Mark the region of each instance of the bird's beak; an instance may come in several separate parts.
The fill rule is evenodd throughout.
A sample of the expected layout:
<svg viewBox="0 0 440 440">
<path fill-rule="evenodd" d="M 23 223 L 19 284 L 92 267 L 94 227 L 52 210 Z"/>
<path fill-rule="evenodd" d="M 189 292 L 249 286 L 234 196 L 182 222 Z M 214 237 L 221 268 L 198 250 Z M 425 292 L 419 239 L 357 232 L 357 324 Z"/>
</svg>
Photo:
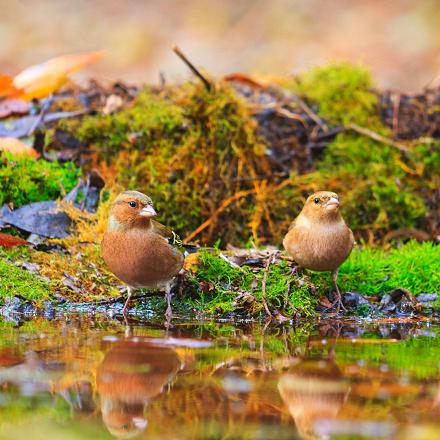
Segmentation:
<svg viewBox="0 0 440 440">
<path fill-rule="evenodd" d="M 153 217 L 157 215 L 157 213 L 151 205 L 147 205 L 141 210 L 139 215 L 145 217 L 150 218 L 148 217 Z"/>
<path fill-rule="evenodd" d="M 334 198 L 336 197 L 331 197 L 325 206 L 327 208 L 325 209 L 331 211 L 335 211 L 338 209 L 340 204 L 338 199 Z"/>
</svg>

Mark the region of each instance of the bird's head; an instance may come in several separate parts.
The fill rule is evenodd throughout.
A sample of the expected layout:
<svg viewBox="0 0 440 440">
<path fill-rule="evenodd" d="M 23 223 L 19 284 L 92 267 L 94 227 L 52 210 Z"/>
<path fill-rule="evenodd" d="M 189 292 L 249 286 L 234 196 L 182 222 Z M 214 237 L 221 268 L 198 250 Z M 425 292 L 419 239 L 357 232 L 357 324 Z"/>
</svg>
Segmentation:
<svg viewBox="0 0 440 440">
<path fill-rule="evenodd" d="M 331 220 L 338 219 L 340 215 L 339 209 L 340 205 L 339 198 L 337 194 L 333 192 L 325 191 L 321 191 L 313 194 L 308 197 L 304 205 L 302 212 L 304 214 L 311 220 Z"/>
<path fill-rule="evenodd" d="M 116 229 L 125 228 L 137 225 L 148 224 L 151 218 L 157 215 L 153 205 L 152 199 L 148 196 L 138 191 L 124 191 L 118 195 L 113 203 L 110 214 L 109 223 L 109 229 Z"/>
</svg>

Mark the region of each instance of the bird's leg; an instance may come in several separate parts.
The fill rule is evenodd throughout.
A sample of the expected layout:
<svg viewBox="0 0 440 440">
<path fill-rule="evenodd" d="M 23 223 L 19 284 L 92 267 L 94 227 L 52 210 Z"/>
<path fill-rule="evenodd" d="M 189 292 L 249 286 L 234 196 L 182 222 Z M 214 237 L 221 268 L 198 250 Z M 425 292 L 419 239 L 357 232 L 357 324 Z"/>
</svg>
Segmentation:
<svg viewBox="0 0 440 440">
<path fill-rule="evenodd" d="M 165 315 L 167 321 L 170 321 L 172 317 L 171 298 L 171 283 L 167 283 L 165 287 L 166 291 L 167 307 Z"/>
<path fill-rule="evenodd" d="M 337 269 L 332 272 L 332 277 L 335 288 L 336 294 L 336 299 L 332 305 L 332 307 L 336 305 L 336 311 L 338 314 L 341 308 L 345 311 L 346 311 L 346 309 L 342 303 L 342 298 L 337 282 L 338 274 L 338 270 L 340 269 Z"/>
<path fill-rule="evenodd" d="M 132 295 L 133 289 L 131 286 L 127 286 L 127 298 L 124 306 L 122 311 L 124 318 L 126 315 L 126 311 Z"/>
</svg>

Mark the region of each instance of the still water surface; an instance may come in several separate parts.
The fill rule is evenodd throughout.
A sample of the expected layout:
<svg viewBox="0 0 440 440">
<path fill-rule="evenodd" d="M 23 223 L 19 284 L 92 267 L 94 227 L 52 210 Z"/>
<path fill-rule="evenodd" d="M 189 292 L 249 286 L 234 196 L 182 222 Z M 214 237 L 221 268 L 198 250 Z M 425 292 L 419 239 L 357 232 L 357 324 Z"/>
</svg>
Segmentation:
<svg viewBox="0 0 440 440">
<path fill-rule="evenodd" d="M 388 322 L 332 321 L 283 325 L 177 322 L 167 332 L 161 323 L 126 325 L 112 319 L 62 316 L 50 321 L 38 319 L 1 323 L 0 346 L 0 439 L 110 439 L 114 438 L 173 439 L 349 439 L 362 438 L 428 440 L 440 439 L 440 327 L 438 321 L 424 319 Z"/>
</svg>

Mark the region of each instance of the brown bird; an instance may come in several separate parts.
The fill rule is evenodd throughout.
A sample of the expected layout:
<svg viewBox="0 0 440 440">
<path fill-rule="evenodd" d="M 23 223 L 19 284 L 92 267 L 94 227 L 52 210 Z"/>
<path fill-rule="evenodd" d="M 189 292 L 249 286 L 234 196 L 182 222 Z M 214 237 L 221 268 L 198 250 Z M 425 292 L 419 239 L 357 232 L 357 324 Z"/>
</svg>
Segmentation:
<svg viewBox="0 0 440 440">
<path fill-rule="evenodd" d="M 171 318 L 171 284 L 173 279 L 179 272 L 183 265 L 184 258 L 180 249 L 181 243 L 177 235 L 168 228 L 152 219 L 157 215 L 150 197 L 138 191 L 124 191 L 116 198 L 111 208 L 107 229 L 104 235 L 101 247 L 103 258 L 111 271 L 128 286 L 128 296 L 123 309 L 124 316 L 134 288 L 161 288 L 165 287 L 168 306 L 166 314 L 167 318 Z"/>
<path fill-rule="evenodd" d="M 292 223 L 283 241 L 283 246 L 299 265 L 307 269 L 318 271 L 331 271 L 336 291 L 336 303 L 338 313 L 342 305 L 341 295 L 337 283 L 338 271 L 340 266 L 349 256 L 355 243 L 353 233 L 343 220 L 339 210 L 340 205 L 338 195 L 332 192 L 320 191 L 308 197 L 301 212 Z"/>
</svg>

